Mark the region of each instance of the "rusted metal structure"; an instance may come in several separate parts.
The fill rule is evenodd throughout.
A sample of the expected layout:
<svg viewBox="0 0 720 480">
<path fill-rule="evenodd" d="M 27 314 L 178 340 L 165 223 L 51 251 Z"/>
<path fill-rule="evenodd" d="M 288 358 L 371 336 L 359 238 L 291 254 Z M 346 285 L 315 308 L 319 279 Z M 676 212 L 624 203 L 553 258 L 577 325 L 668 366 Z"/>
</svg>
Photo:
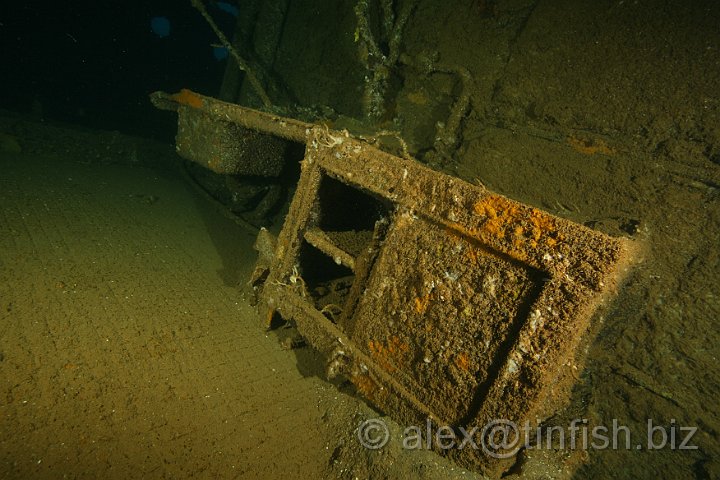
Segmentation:
<svg viewBox="0 0 720 480">
<path fill-rule="evenodd" d="M 399 158 L 341 132 L 224 103 L 188 92 L 155 98 L 167 108 L 200 110 L 213 121 L 228 122 L 265 135 L 271 135 L 306 144 L 300 181 L 282 230 L 271 256 L 265 259 L 255 277 L 264 279 L 262 295 L 270 310 L 294 321 L 306 340 L 328 357 L 328 375 L 345 374 L 365 397 L 404 424 L 446 426 L 467 431 L 501 420 L 520 426 L 548 416 L 564 400 L 574 380 L 573 367 L 579 345 L 596 307 L 612 293 L 628 266 L 633 250 L 629 240 L 613 238 L 425 167 L 415 161 Z M 496 478 L 513 463 L 513 450 L 492 456 L 472 448 L 450 452 L 463 465 L 479 468 Z M 476 442 L 491 441 L 492 432 L 480 430 Z"/>
</svg>

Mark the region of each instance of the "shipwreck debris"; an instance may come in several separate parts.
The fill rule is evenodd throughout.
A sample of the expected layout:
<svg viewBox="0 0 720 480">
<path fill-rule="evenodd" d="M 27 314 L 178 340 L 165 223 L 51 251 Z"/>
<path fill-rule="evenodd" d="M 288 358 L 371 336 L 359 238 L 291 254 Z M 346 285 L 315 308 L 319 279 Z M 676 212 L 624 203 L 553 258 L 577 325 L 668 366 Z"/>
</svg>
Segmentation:
<svg viewBox="0 0 720 480">
<path fill-rule="evenodd" d="M 268 324 L 275 314 L 294 321 L 305 340 L 326 356 L 328 376 L 345 375 L 367 399 L 405 425 L 431 424 L 467 431 L 501 420 L 517 425 L 534 425 L 560 407 L 574 381 L 578 348 L 597 306 L 613 293 L 629 265 L 635 247 L 629 240 L 611 237 L 447 175 L 436 172 L 412 160 L 396 157 L 342 132 L 220 102 L 187 91 L 177 95 L 155 94 L 156 104 L 168 108 L 199 108 L 213 121 L 229 122 L 261 134 L 304 142 L 305 152 L 299 183 L 277 241 L 262 231 L 256 247 L 262 254 L 251 280 L 268 308 Z M 461 464 L 496 478 L 513 465 L 517 451 L 498 451 L 495 456 L 471 448 L 446 452 Z M 477 444 L 487 439 L 482 429 Z"/>
<path fill-rule="evenodd" d="M 568 370 L 595 306 L 612 290 L 627 265 L 631 250 L 629 241 L 609 237 L 451 177 L 437 173 L 415 162 L 395 157 L 349 137 L 341 143 L 326 142 L 324 129 L 314 128 L 310 136 L 301 179 L 283 229 L 263 295 L 269 306 L 288 319 L 293 319 L 308 342 L 327 355 L 329 372 L 334 376 L 341 370 L 365 397 L 405 424 L 423 424 L 427 418 L 436 424 L 468 429 L 502 418 L 520 426 L 551 414 L 575 379 Z M 471 449 L 453 453 L 461 463 L 497 477 L 512 464 L 514 455 L 499 459 Z M 339 314 L 326 316 L 323 298 L 299 296 L 285 279 L 299 272 L 310 291 L 317 291 L 337 280 L 350 284 L 340 295 L 326 287 Z M 337 351 L 342 351 L 342 363 L 337 360 Z"/>
</svg>

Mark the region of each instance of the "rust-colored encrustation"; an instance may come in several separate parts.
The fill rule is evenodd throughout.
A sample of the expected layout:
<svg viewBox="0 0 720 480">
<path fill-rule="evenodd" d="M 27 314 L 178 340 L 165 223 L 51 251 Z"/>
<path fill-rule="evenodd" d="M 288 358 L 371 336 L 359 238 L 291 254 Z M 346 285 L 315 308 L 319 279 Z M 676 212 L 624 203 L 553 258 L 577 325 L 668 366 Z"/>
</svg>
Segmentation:
<svg viewBox="0 0 720 480">
<path fill-rule="evenodd" d="M 404 424 L 447 426 L 457 431 L 476 432 L 475 444 L 493 440 L 483 426 L 504 422 L 532 426 L 558 409 L 573 382 L 578 350 L 596 308 L 613 293 L 628 266 L 634 246 L 626 239 L 613 238 L 450 176 L 435 172 L 412 160 L 398 158 L 342 132 L 225 103 L 184 90 L 175 95 L 153 94 L 155 105 L 180 112 L 178 149 L 188 156 L 216 170 L 270 171 L 272 166 L 237 160 L 255 147 L 253 158 L 264 158 L 262 146 L 280 138 L 306 144 L 300 180 L 277 244 L 261 236 L 262 245 L 274 245 L 272 256 L 266 247 L 253 279 L 253 286 L 265 279 L 261 294 L 271 317 L 276 313 L 294 321 L 306 340 L 327 356 L 328 375 L 347 375 L 361 395 Z M 494 456 L 474 447 L 446 452 L 463 465 L 478 468 L 491 477 L 498 477 L 513 464 L 516 451 L 496 451 Z M 263 140 L 249 147 L 238 140 L 245 136 Z"/>
<path fill-rule="evenodd" d="M 405 424 L 445 426 L 477 432 L 476 445 L 482 444 L 483 426 L 499 421 L 534 425 L 558 408 L 573 381 L 577 349 L 596 307 L 613 292 L 628 265 L 632 249 L 630 241 L 610 237 L 452 177 L 431 170 L 415 162 L 390 155 L 345 134 L 316 127 L 309 135 L 301 179 L 280 237 L 263 295 L 269 305 L 283 316 L 294 320 L 307 339 L 328 356 L 329 374 L 347 374 L 362 395 Z M 480 448 L 450 451 L 460 464 L 481 469 L 490 476 L 498 477 L 514 463 L 514 451 L 488 456 Z"/>
</svg>

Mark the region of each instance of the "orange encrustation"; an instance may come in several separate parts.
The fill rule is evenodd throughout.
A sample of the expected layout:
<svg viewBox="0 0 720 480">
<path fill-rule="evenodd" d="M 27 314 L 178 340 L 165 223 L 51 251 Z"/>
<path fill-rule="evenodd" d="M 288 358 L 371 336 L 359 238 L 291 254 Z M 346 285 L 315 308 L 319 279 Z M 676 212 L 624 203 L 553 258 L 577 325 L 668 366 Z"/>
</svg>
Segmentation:
<svg viewBox="0 0 720 480">
<path fill-rule="evenodd" d="M 197 94 L 187 89 L 182 89 L 180 92 L 171 96 L 171 99 L 175 101 L 180 104 L 189 106 L 195 108 L 202 108 L 203 102 L 202 98 Z"/>
<path fill-rule="evenodd" d="M 368 374 L 361 374 L 357 375 L 351 376 L 351 380 L 354 385 L 359 393 L 365 397 L 371 400 L 375 400 L 375 394 L 378 390 L 378 386 L 376 382 L 370 378 Z"/>
<path fill-rule="evenodd" d="M 467 372 L 470 367 L 470 361 L 467 353 L 461 352 L 455 356 L 454 361 L 455 366 L 460 369 Z"/>
<path fill-rule="evenodd" d="M 429 304 L 430 294 L 428 294 L 421 297 L 416 297 L 414 300 L 414 306 L 415 312 L 421 315 L 425 313 Z"/>
<path fill-rule="evenodd" d="M 554 248 L 564 239 L 563 235 L 558 232 L 556 219 L 550 215 L 531 207 L 527 207 L 497 195 L 487 195 L 472 205 L 472 212 L 480 218 L 480 224 L 475 227 L 468 227 L 458 223 L 452 223 L 447 230 L 447 234 L 465 236 L 479 241 L 483 243 L 497 244 L 498 241 L 506 245 L 508 255 L 522 261 L 526 261 L 532 249 L 536 249 L 541 242 L 548 247 Z M 482 254 L 482 250 L 472 247 L 466 251 L 466 256 L 471 264 L 476 264 Z M 420 299 L 416 299 L 416 307 L 421 307 Z"/>
<path fill-rule="evenodd" d="M 379 341 L 368 340 L 368 347 L 372 357 L 378 364 L 381 368 L 390 373 L 396 370 L 395 364 L 403 362 L 403 357 L 409 350 L 410 346 L 395 335 L 390 338 L 386 345 Z"/>
</svg>

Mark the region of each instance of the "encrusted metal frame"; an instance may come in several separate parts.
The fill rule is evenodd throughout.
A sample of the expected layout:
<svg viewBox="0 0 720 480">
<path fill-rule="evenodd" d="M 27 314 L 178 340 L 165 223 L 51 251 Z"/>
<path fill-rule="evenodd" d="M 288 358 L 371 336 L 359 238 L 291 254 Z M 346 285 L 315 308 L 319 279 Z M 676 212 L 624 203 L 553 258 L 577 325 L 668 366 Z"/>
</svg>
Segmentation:
<svg viewBox="0 0 720 480">
<path fill-rule="evenodd" d="M 614 292 L 630 263 L 634 247 L 628 239 L 613 238 L 426 167 L 417 162 L 388 154 L 343 132 L 232 105 L 185 91 L 173 96 L 156 94 L 155 103 L 165 108 L 197 108 L 217 118 L 307 145 L 300 180 L 281 232 L 262 295 L 270 310 L 296 322 L 299 331 L 313 346 L 327 355 L 329 371 L 347 375 L 362 395 L 404 424 L 432 425 L 477 431 L 476 445 L 491 440 L 492 432 L 481 427 L 500 421 L 533 425 L 563 403 L 574 380 L 577 349 L 596 308 Z M 378 219 L 361 252 L 351 253 L 322 228 L 323 209 L 343 207 L 320 200 L 321 187 L 329 178 L 376 200 L 385 207 L 387 215 Z M 337 316 L 319 307 L 305 283 L 302 251 L 310 246 L 355 275 L 348 299 Z M 481 468 L 486 474 L 497 478 L 511 465 L 518 450 L 487 452 L 472 448 L 449 452 L 463 465 Z"/>
</svg>

